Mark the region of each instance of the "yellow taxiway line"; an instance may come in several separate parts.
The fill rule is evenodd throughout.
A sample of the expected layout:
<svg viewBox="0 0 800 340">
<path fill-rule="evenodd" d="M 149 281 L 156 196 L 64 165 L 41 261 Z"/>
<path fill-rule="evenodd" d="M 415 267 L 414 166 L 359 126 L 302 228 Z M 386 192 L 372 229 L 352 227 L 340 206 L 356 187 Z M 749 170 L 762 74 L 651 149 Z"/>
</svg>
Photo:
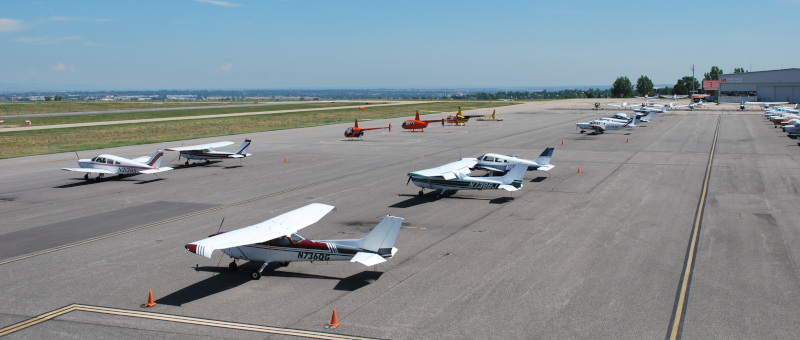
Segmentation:
<svg viewBox="0 0 800 340">
<path fill-rule="evenodd" d="M 4 336 L 36 325 L 74 311 L 90 312 L 95 313 L 130 317 L 187 324 L 230 329 L 272 334 L 285 335 L 315 339 L 353 340 L 368 339 L 372 338 L 345 335 L 304 330 L 239 323 L 193 317 L 123 309 L 77 304 L 72 304 L 12 325 L 0 329 L 0 336 Z"/>
</svg>

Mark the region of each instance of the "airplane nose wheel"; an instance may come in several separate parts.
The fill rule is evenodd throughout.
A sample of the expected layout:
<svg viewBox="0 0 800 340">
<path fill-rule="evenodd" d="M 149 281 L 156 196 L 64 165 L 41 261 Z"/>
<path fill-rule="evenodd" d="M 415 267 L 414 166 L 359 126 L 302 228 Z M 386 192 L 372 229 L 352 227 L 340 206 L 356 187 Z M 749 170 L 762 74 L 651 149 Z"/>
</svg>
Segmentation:
<svg viewBox="0 0 800 340">
<path fill-rule="evenodd" d="M 253 271 L 255 272 L 252 272 L 251 277 L 253 280 L 259 280 L 261 278 L 262 274 L 257 271 Z"/>
<path fill-rule="evenodd" d="M 228 267 L 229 269 L 229 271 L 234 272 L 237 270 L 238 266 L 235 261 L 233 262 L 231 262 Z"/>
</svg>

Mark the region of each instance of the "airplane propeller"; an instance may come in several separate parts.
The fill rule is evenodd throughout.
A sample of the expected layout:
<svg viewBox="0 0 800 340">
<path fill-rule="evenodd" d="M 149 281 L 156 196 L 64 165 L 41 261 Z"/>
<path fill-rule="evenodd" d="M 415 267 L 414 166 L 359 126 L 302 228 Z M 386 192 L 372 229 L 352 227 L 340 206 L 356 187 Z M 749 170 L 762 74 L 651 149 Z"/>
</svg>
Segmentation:
<svg viewBox="0 0 800 340">
<path fill-rule="evenodd" d="M 410 182 L 412 178 L 410 177 L 412 176 L 409 176 L 407 181 L 406 185 L 407 187 Z"/>
</svg>

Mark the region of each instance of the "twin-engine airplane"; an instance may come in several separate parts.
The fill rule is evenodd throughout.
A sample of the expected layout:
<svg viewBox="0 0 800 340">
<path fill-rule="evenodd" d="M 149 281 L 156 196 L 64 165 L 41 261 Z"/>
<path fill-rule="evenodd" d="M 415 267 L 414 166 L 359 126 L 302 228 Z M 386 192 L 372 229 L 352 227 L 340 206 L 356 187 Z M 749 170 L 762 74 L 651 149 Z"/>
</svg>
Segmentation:
<svg viewBox="0 0 800 340">
<path fill-rule="evenodd" d="M 227 141 L 214 143 L 172 148 L 166 148 L 165 151 L 179 151 L 179 160 L 181 156 L 186 159 L 185 165 L 189 166 L 189 160 L 205 160 L 207 164 L 213 159 L 223 160 L 227 158 L 243 158 L 253 155 L 247 152 L 252 140 L 246 139 L 237 150 L 232 152 L 226 151 L 218 151 L 213 149 L 217 147 L 221 147 L 234 144 L 234 142 Z"/>
<path fill-rule="evenodd" d="M 543 171 L 548 171 L 555 167 L 549 163 L 553 154 L 554 148 L 547 147 L 536 160 L 533 160 L 522 159 L 515 156 L 507 155 L 501 155 L 492 153 L 488 153 L 477 157 L 477 164 L 473 167 L 476 169 L 481 169 L 505 174 L 513 167 L 517 164 L 521 164 L 527 166 L 527 171 L 532 171 L 536 170 Z"/>
<path fill-rule="evenodd" d="M 359 128 L 358 124 L 358 120 L 355 120 L 355 126 L 353 127 L 348 127 L 343 135 L 348 138 L 360 138 L 364 135 L 364 131 L 370 130 L 387 129 L 391 132 L 391 124 L 388 124 L 390 125 L 386 127 L 364 128 Z"/>
<path fill-rule="evenodd" d="M 68 171 L 85 172 L 84 179 L 88 180 L 91 173 L 97 174 L 96 181 L 101 180 L 106 174 L 113 175 L 117 175 L 117 180 L 125 176 L 130 176 L 140 174 L 152 174 L 171 170 L 174 168 L 168 167 L 160 167 L 164 151 L 158 150 L 150 157 L 143 156 L 132 160 L 118 156 L 106 154 L 102 154 L 96 157 L 89 159 L 78 159 L 79 168 L 62 168 L 62 170 Z"/>
<path fill-rule="evenodd" d="M 409 181 L 422 189 L 419 192 L 420 197 L 424 194 L 423 189 L 426 188 L 439 190 L 435 197 L 438 199 L 444 196 L 448 196 L 455 193 L 459 190 L 503 189 L 509 191 L 515 191 L 522 187 L 522 180 L 529 166 L 513 166 L 507 174 L 501 177 L 473 177 L 467 176 L 478 163 L 477 158 L 462 158 L 461 160 L 443 165 L 438 167 L 408 173 Z"/>
<path fill-rule="evenodd" d="M 625 123 L 604 120 L 600 119 L 587 122 L 582 122 L 576 123 L 577 127 L 581 129 L 579 133 L 583 133 L 587 130 L 594 130 L 594 133 L 601 134 L 608 130 L 615 130 L 627 128 L 633 128 L 639 122 L 638 117 L 634 117 L 629 119 Z M 654 114 L 652 111 L 650 114 Z"/>
<path fill-rule="evenodd" d="M 274 262 L 286 267 L 292 261 L 343 261 L 358 262 L 368 266 L 379 264 L 394 256 L 398 249 L 393 246 L 404 218 L 387 216 L 362 239 L 331 240 L 318 241 L 306 239 L 295 232 L 318 221 L 333 209 L 331 205 L 313 203 L 306 206 L 283 214 L 260 223 L 233 231 L 214 234 L 205 239 L 184 245 L 188 251 L 210 258 L 215 250 L 219 250 L 234 259 L 228 266 L 232 272 L 238 268 L 236 261 L 240 259 L 255 262 L 264 262 L 259 269 L 251 273 L 252 279 L 258 280 L 269 263 Z"/>
<path fill-rule="evenodd" d="M 416 119 L 408 120 L 402 123 L 401 127 L 404 129 L 411 130 L 412 133 L 414 130 L 418 130 L 419 132 L 423 132 L 423 129 L 427 127 L 429 123 L 434 122 L 444 122 L 444 119 L 434 120 L 421 120 L 419 115 L 419 111 L 417 109 L 416 113 L 415 118 Z"/>
</svg>

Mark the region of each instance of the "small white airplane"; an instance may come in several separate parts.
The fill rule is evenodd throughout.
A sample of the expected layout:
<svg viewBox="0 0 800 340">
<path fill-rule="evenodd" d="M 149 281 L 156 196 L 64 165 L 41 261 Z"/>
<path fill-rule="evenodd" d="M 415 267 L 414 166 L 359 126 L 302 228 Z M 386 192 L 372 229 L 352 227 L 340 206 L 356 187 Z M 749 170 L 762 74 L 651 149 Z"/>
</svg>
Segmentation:
<svg viewBox="0 0 800 340">
<path fill-rule="evenodd" d="M 509 191 L 515 191 L 522 187 L 522 180 L 529 166 L 514 166 L 503 176 L 470 177 L 468 175 L 478 162 L 477 158 L 462 158 L 461 160 L 443 165 L 438 167 L 408 173 L 408 182 L 413 182 L 416 186 L 420 187 L 419 196 L 424 194 L 423 188 L 439 190 L 435 196 L 437 199 L 454 194 L 459 190 L 469 190 L 502 189 Z"/>
<path fill-rule="evenodd" d="M 386 215 L 365 237 L 358 239 L 332 240 L 315 241 L 304 238 L 297 231 L 318 221 L 333 209 L 331 205 L 313 203 L 257 224 L 232 231 L 213 234 L 207 238 L 185 245 L 185 250 L 211 259 L 214 250 L 219 250 L 234 259 L 228 266 L 231 271 L 236 271 L 238 267 L 236 261 L 241 259 L 253 262 L 264 262 L 259 269 L 251 273 L 251 278 L 257 280 L 261 278 L 263 271 L 271 261 L 286 267 L 292 261 L 343 261 L 358 262 L 368 266 L 379 264 L 394 256 L 398 249 L 394 246 L 403 218 Z"/>
<path fill-rule="evenodd" d="M 746 110 L 746 105 L 756 104 L 757 105 L 763 105 L 763 109 L 767 109 L 771 106 L 769 105 L 780 105 L 789 103 L 787 102 L 769 102 L 749 101 L 742 101 L 741 103 L 723 102 L 718 103 L 718 105 L 729 104 L 735 104 L 739 105 L 739 109 L 742 110 Z"/>
<path fill-rule="evenodd" d="M 629 118 L 625 123 L 623 123 L 604 120 L 599 119 L 588 122 L 582 122 L 576 123 L 576 126 L 581 129 L 579 133 L 583 133 L 587 130 L 594 130 L 594 134 L 601 134 L 608 130 L 615 130 L 622 129 L 631 128 L 635 127 L 637 123 L 639 123 L 638 117 Z M 654 115 L 654 112 L 649 113 Z"/>
<path fill-rule="evenodd" d="M 160 167 L 164 151 L 158 150 L 149 158 L 145 156 L 134 159 L 129 159 L 115 155 L 103 154 L 90 159 L 78 159 L 79 168 L 62 168 L 62 170 L 68 171 L 85 172 L 84 179 L 88 180 L 91 173 L 97 174 L 96 181 L 102 180 L 105 174 L 116 175 L 118 180 L 125 176 L 130 176 L 140 174 L 152 174 L 171 170 L 174 168 L 168 167 Z"/>
<path fill-rule="evenodd" d="M 228 151 L 218 151 L 213 149 L 216 148 L 234 144 L 234 142 L 227 141 L 221 142 L 197 145 L 169 148 L 164 149 L 167 151 L 179 151 L 179 158 L 182 157 L 186 159 L 185 165 L 190 165 L 189 160 L 204 160 L 209 164 L 211 159 L 225 160 L 227 158 L 243 158 L 253 155 L 247 152 L 252 140 L 246 139 L 237 150 L 232 152 Z"/>
<path fill-rule="evenodd" d="M 477 164 L 473 167 L 476 169 L 480 169 L 503 173 L 504 174 L 509 171 L 510 168 L 517 164 L 521 164 L 526 165 L 528 171 L 538 170 L 541 171 L 548 171 L 555 167 L 549 162 L 553 154 L 554 148 L 546 148 L 539 157 L 534 160 L 521 159 L 515 156 L 507 155 L 501 155 L 492 153 L 488 153 L 477 157 Z"/>
<path fill-rule="evenodd" d="M 640 107 L 640 104 L 636 104 L 632 105 L 627 103 L 628 102 L 624 102 L 620 105 L 614 104 L 606 104 L 606 105 L 615 107 L 624 108 L 631 108 Z"/>
<path fill-rule="evenodd" d="M 678 95 L 675 94 L 671 95 L 659 95 L 660 98 L 669 99 L 674 99 L 672 100 L 679 99 L 688 98 L 688 95 Z"/>
</svg>

